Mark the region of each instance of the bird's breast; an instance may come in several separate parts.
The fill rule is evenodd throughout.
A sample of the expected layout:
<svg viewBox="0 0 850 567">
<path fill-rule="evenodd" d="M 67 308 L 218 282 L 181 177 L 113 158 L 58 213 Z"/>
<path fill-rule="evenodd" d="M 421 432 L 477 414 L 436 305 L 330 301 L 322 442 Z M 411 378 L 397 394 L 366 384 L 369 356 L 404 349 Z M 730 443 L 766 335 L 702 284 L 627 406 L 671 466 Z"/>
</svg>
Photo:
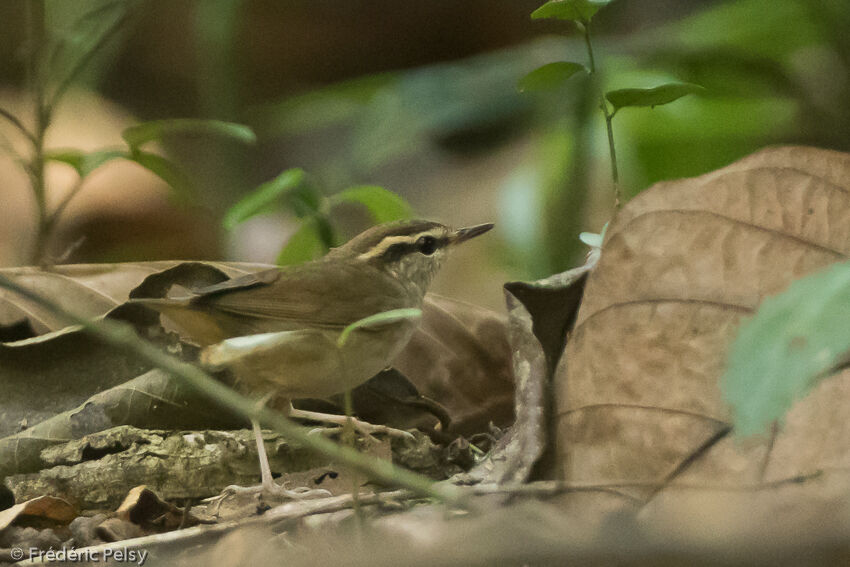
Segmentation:
<svg viewBox="0 0 850 567">
<path fill-rule="evenodd" d="M 341 331 L 319 329 L 280 331 L 232 338 L 206 348 L 201 355 L 202 363 L 217 367 L 227 367 L 233 372 L 242 388 L 252 393 L 261 394 L 271 393 L 277 396 L 293 398 L 322 398 L 346 391 L 360 385 L 391 364 L 410 339 L 416 327 L 415 321 L 401 320 L 371 328 L 360 328 L 351 332 L 342 346 L 338 344 Z"/>
</svg>

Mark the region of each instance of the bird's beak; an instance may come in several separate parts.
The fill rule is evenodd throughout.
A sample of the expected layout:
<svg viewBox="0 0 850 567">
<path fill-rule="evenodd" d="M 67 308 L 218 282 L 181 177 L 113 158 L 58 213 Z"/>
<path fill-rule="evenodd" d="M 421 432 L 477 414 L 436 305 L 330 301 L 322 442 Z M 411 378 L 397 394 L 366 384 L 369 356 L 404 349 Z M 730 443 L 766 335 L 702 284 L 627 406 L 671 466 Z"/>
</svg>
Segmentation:
<svg viewBox="0 0 850 567">
<path fill-rule="evenodd" d="M 494 225 L 492 222 L 459 229 L 455 231 L 450 240 L 451 244 L 458 244 L 465 241 L 480 235 L 492 229 Z"/>
</svg>

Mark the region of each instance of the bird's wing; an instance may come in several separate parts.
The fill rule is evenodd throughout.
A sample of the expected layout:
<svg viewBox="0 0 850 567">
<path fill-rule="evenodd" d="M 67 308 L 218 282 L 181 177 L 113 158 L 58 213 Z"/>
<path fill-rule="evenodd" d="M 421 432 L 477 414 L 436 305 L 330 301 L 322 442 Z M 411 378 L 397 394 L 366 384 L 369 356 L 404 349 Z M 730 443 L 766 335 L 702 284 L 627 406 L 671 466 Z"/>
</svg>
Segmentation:
<svg viewBox="0 0 850 567">
<path fill-rule="evenodd" d="M 273 268 L 225 280 L 216 284 L 191 290 L 192 294 L 209 298 L 214 296 L 232 291 L 244 290 L 263 285 L 267 285 L 272 283 L 280 277 L 282 269 Z"/>
<path fill-rule="evenodd" d="M 332 269 L 322 270 L 311 264 L 278 270 L 274 269 L 247 275 L 197 290 L 191 302 L 194 307 L 203 307 L 241 317 L 270 319 L 286 323 L 293 327 L 344 327 L 371 315 L 393 309 L 409 307 L 408 295 L 402 285 L 369 266 L 338 263 Z"/>
</svg>

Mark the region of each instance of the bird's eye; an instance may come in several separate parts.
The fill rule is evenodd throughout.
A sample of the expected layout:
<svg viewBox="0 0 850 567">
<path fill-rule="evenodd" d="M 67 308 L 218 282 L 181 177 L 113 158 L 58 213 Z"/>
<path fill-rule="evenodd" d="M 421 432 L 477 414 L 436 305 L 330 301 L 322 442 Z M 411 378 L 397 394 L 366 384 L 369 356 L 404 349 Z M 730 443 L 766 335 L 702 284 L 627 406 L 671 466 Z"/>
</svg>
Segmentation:
<svg viewBox="0 0 850 567">
<path fill-rule="evenodd" d="M 422 254 L 429 255 L 433 254 L 437 248 L 437 241 L 435 237 L 429 236 L 422 236 L 417 240 L 416 244 L 419 250 Z"/>
</svg>

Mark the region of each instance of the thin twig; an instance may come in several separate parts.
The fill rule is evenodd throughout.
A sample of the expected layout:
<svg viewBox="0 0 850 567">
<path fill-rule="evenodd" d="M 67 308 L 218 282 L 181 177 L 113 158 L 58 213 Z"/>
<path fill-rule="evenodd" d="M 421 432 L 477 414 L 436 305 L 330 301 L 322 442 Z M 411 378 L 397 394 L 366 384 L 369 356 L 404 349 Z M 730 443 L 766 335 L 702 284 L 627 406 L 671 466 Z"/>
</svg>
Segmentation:
<svg viewBox="0 0 850 567">
<path fill-rule="evenodd" d="M 322 437 L 311 435 L 309 428 L 300 426 L 278 413 L 265 408 L 258 408 L 255 401 L 239 394 L 213 378 L 197 366 L 184 362 L 166 353 L 153 344 L 140 338 L 129 325 L 117 321 L 101 320 L 95 322 L 66 310 L 55 303 L 0 274 L 0 287 L 8 289 L 44 307 L 69 324 L 80 325 L 90 334 L 108 345 L 132 352 L 149 363 L 181 379 L 211 399 L 249 420 L 255 419 L 308 449 L 358 471 L 379 482 L 389 485 L 408 489 L 420 495 L 455 504 L 459 503 L 461 492 L 454 486 L 436 485 L 426 477 L 400 468 L 387 461 L 362 454 L 354 449 L 340 445 Z"/>
<path fill-rule="evenodd" d="M 7 136 L 2 132 L 0 132 L 0 151 L 8 155 L 12 159 L 14 163 L 20 167 L 24 173 L 29 174 L 29 163 L 17 150 Z"/>
<path fill-rule="evenodd" d="M 580 483 L 560 481 L 541 481 L 516 485 L 501 485 L 489 484 L 472 486 L 471 491 L 477 495 L 496 495 L 500 494 L 538 497 L 547 496 L 553 496 L 564 493 L 577 492 L 605 492 L 624 489 L 683 490 L 695 491 L 702 490 L 724 492 L 753 492 L 787 485 L 800 484 L 821 477 L 826 471 L 819 470 L 812 473 L 780 479 L 774 481 L 751 484 L 731 485 L 718 485 L 694 483 L 670 483 L 666 480 L 656 481 L 639 481 L 629 480 L 600 483 Z"/>
<path fill-rule="evenodd" d="M 172 545 L 178 542 L 184 550 L 200 539 L 206 541 L 211 536 L 222 536 L 235 530 L 255 526 L 267 526 L 271 522 L 277 522 L 305 517 L 311 515 L 335 512 L 353 507 L 353 499 L 351 493 L 338 496 L 311 500 L 295 501 L 270 509 L 261 516 L 209 525 L 200 525 L 168 532 L 75 549 L 78 557 L 101 557 L 104 551 L 113 549 L 144 550 L 167 544 Z M 360 495 L 360 503 L 370 505 L 379 504 L 389 499 L 409 499 L 414 496 L 405 490 L 380 493 L 368 493 Z M 18 565 L 33 565 L 43 563 L 36 558 L 19 563 Z"/>
<path fill-rule="evenodd" d="M 346 390 L 343 395 L 345 416 L 347 418 L 341 435 L 341 439 L 346 446 L 355 447 L 356 437 L 353 421 L 353 399 L 351 390 Z M 363 518 L 359 499 L 360 479 L 356 473 L 351 475 L 352 490 L 351 494 L 355 520 L 358 530 L 362 527 Z"/>
<path fill-rule="evenodd" d="M 51 263 L 60 265 L 68 263 L 68 262 L 71 257 L 86 241 L 86 234 L 78 238 L 65 248 L 65 250 L 54 259 L 55 261 Z"/>
<path fill-rule="evenodd" d="M 721 440 L 727 436 L 733 429 L 731 425 L 726 425 L 719 428 L 716 432 L 697 447 L 680 462 L 674 468 L 670 473 L 665 476 L 662 486 L 654 489 L 647 499 L 647 503 L 666 486 L 673 482 L 675 478 L 685 472 L 692 464 L 696 462 Z"/>
<path fill-rule="evenodd" d="M 60 202 L 49 216 L 49 221 L 53 226 L 57 223 L 60 216 L 64 210 L 69 204 L 72 199 L 79 193 L 82 188 L 84 181 L 88 178 L 84 177 L 79 177 L 74 185 Z"/>
<path fill-rule="evenodd" d="M 78 248 L 82 244 L 83 238 L 71 244 L 58 258 L 49 257 L 47 249 L 48 245 L 62 213 L 73 199 L 80 191 L 86 178 L 80 177 L 53 211 L 49 212 L 45 210 L 43 219 L 40 215 L 37 239 L 34 256 L 34 263 L 41 265 L 43 267 L 56 263 L 60 263 Z M 35 177 L 31 175 L 34 186 L 36 182 Z"/>
<path fill-rule="evenodd" d="M 765 455 L 760 467 L 759 474 L 759 478 L 763 480 L 764 479 L 771 460 L 780 429 L 778 421 L 774 421 L 771 428 L 770 437 Z"/>
<path fill-rule="evenodd" d="M 33 135 L 16 116 L 6 109 L 0 108 L 0 116 L 6 119 L 20 131 L 31 143 L 35 144 L 35 138 Z"/>
</svg>

